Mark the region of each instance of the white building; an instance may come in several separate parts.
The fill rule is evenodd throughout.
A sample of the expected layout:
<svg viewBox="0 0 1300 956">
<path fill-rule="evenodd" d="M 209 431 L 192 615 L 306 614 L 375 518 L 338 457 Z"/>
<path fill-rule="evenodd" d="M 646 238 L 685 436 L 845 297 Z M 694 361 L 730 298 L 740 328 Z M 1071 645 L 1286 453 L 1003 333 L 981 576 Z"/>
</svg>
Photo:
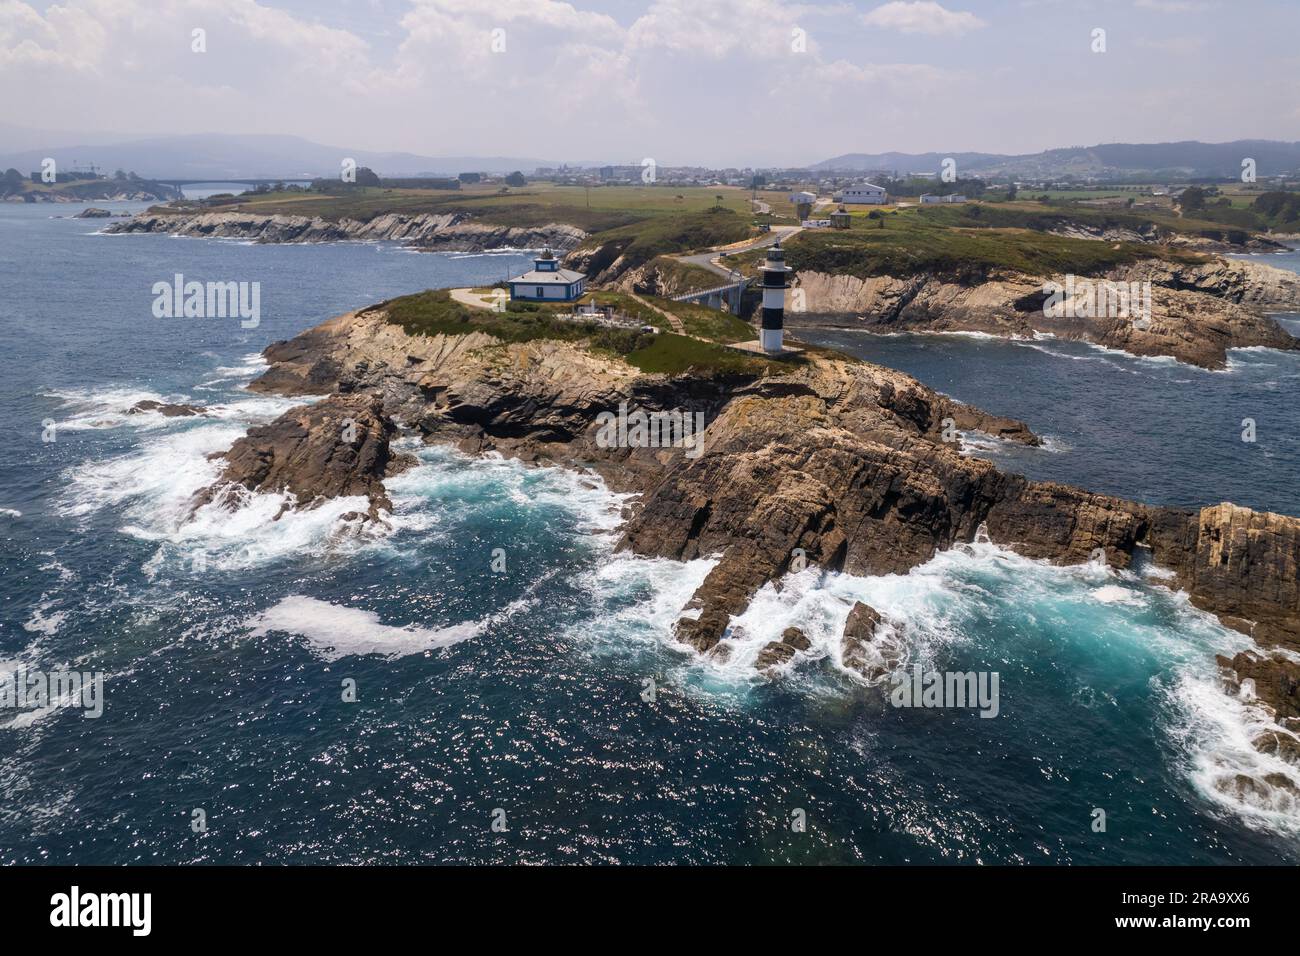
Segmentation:
<svg viewBox="0 0 1300 956">
<path fill-rule="evenodd" d="M 869 183 L 845 187 L 842 192 L 834 197 L 834 201 L 846 204 L 885 204 L 887 200 L 886 192 L 884 188 Z"/>
<path fill-rule="evenodd" d="M 580 297 L 585 289 L 586 274 L 562 268 L 548 248 L 534 260 L 535 269 L 509 280 L 512 301 L 572 301 Z"/>
<path fill-rule="evenodd" d="M 802 191 L 789 193 L 789 201 L 796 206 L 802 204 L 810 204 L 814 203 L 816 199 L 816 195 L 810 192 Z"/>
<path fill-rule="evenodd" d="M 964 203 L 966 199 L 965 195 L 957 194 L 942 195 L 932 194 L 924 194 L 919 197 L 920 203 L 925 204 L 952 203 Z"/>
</svg>

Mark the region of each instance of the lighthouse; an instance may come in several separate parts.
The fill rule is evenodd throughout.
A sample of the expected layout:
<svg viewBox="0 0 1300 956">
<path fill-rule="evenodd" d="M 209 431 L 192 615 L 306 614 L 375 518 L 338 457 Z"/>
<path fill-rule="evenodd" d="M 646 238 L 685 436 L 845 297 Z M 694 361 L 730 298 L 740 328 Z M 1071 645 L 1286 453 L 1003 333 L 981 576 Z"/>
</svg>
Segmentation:
<svg viewBox="0 0 1300 956">
<path fill-rule="evenodd" d="M 783 324 L 785 292 L 790 286 L 788 275 L 792 270 L 785 264 L 783 251 L 778 240 L 769 248 L 762 270 L 763 277 L 760 343 L 763 352 L 779 355 L 783 349 Z"/>
</svg>

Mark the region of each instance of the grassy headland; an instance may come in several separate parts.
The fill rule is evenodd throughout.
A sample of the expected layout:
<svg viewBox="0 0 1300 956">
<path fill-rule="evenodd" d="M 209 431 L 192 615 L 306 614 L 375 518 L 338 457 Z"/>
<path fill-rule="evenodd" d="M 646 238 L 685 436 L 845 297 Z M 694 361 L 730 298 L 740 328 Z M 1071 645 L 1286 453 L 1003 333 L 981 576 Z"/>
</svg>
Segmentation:
<svg viewBox="0 0 1300 956">
<path fill-rule="evenodd" d="M 851 230 L 806 230 L 791 238 L 785 245 L 787 263 L 794 269 L 867 278 L 885 275 L 900 277 L 926 273 L 962 282 L 980 281 L 1000 270 L 1042 275 L 1070 272 L 1082 275 L 1097 274 L 1113 267 L 1155 257 L 1173 261 L 1196 262 L 1205 258 L 1196 253 L 1157 244 L 1100 241 L 1053 235 L 1047 230 L 1073 217 L 1056 218 L 1048 211 L 985 205 L 970 205 L 879 211 L 873 219 L 869 213 L 855 214 Z M 752 273 L 765 254 L 759 250 L 736 257 L 731 262 Z"/>
<path fill-rule="evenodd" d="M 724 343 L 754 338 L 754 330 L 730 314 L 658 299 L 646 299 L 682 318 L 690 336 L 663 331 L 654 333 L 608 327 L 579 319 L 561 318 L 569 306 L 512 302 L 504 313 L 472 308 L 452 299 L 446 288 L 404 296 L 371 307 L 386 314 L 388 320 L 413 335 L 461 335 L 480 331 L 507 343 L 552 339 L 580 344 L 589 349 L 617 356 L 644 372 L 674 375 L 692 372 L 699 374 L 782 374 L 791 364 L 772 361 L 726 348 Z M 611 304 L 651 324 L 662 325 L 663 317 L 632 297 L 616 292 L 597 292 L 592 297 L 600 304 Z"/>
</svg>

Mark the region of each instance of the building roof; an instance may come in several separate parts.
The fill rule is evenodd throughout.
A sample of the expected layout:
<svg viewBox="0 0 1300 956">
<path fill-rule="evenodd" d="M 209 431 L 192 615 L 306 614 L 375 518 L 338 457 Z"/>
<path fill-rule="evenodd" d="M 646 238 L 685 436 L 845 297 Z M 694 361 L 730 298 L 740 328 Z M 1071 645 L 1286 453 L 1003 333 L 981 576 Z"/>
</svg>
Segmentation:
<svg viewBox="0 0 1300 956">
<path fill-rule="evenodd" d="M 509 280 L 510 283 L 533 284 L 570 284 L 585 279 L 585 274 L 570 269 L 558 269 L 554 271 L 544 271 L 532 270 Z"/>
</svg>

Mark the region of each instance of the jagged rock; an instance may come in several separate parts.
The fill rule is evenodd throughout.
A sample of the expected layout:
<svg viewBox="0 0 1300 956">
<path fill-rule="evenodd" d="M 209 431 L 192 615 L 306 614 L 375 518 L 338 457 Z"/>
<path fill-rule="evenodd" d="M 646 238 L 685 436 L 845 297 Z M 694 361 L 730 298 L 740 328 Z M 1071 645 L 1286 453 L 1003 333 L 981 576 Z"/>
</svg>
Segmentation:
<svg viewBox="0 0 1300 956">
<path fill-rule="evenodd" d="M 1283 790 L 1300 798 L 1300 788 L 1286 775 L 1279 773 L 1271 773 L 1264 776 L 1262 780 L 1239 773 L 1215 783 L 1220 791 L 1241 800 L 1266 804 L 1272 801 L 1275 789 Z"/>
<path fill-rule="evenodd" d="M 766 670 L 791 661 L 798 651 L 810 648 L 811 642 L 800 628 L 790 627 L 783 632 L 781 641 L 768 642 L 760 651 L 755 666 L 757 670 Z"/>
<path fill-rule="evenodd" d="M 873 654 L 868 646 L 872 643 L 877 628 L 884 622 L 879 612 L 863 602 L 856 602 L 850 612 L 845 625 L 841 640 L 841 661 L 844 666 L 857 672 L 869 679 L 874 679 L 886 673 L 880 654 Z"/>
<path fill-rule="evenodd" d="M 1300 349 L 1300 341 L 1285 331 L 1266 311 L 1300 311 L 1300 277 L 1289 271 L 1254 262 L 1213 257 L 1204 262 L 1176 263 L 1152 257 L 1088 279 L 1098 281 L 1151 283 L 1151 314 L 1148 322 L 1137 323 L 1131 318 L 1055 318 L 1043 314 L 1044 282 L 1064 277 L 1003 273 L 973 277 L 927 273 L 859 278 L 800 269 L 798 278 L 807 308 L 791 321 L 804 326 L 832 323 L 881 331 L 970 331 L 1010 337 L 1027 337 L 1040 333 L 1081 340 L 1142 356 L 1167 356 L 1209 369 L 1225 368 L 1228 348 L 1260 346 L 1288 350 Z"/>
<path fill-rule="evenodd" d="M 1254 748 L 1262 753 L 1274 755 L 1283 760 L 1300 767 L 1300 738 L 1288 733 L 1280 731 L 1267 731 L 1256 736 L 1252 741 Z"/>
<path fill-rule="evenodd" d="M 297 215 L 267 215 L 239 212 L 171 213 L 148 212 L 107 227 L 106 233 L 160 233 L 190 237 L 246 238 L 268 243 L 306 243 L 351 240 L 376 240 L 399 241 L 418 248 L 442 251 L 480 251 L 499 248 L 538 248 L 571 249 L 587 237 L 585 232 L 569 224 L 553 223 L 535 227 L 508 227 L 474 222 L 461 213 L 407 215 L 394 213 L 383 214 L 364 221 L 345 218 L 337 221 Z"/>
<path fill-rule="evenodd" d="M 1111 566 L 1126 567 L 1139 547 L 1174 575 L 1196 604 L 1265 642 L 1300 646 L 1300 519 L 1219 504 L 1199 510 L 1149 506 L 1001 472 L 988 460 L 965 456 L 943 437 L 945 417 L 966 428 L 981 424 L 1012 440 L 1036 441 L 1024 424 L 985 415 L 937 394 L 904 374 L 868 363 L 817 353 L 774 374 L 721 377 L 649 375 L 571 342 L 501 343 L 480 332 L 457 336 L 412 337 L 386 320 L 381 308 L 341 316 L 266 351 L 273 368 L 252 387 L 289 394 L 312 389 L 372 397 L 390 415 L 435 439 L 477 452 L 492 450 L 530 460 L 593 467 L 614 490 L 638 493 L 619 545 L 641 554 L 684 560 L 720 556 L 675 627 L 679 639 L 701 651 L 712 649 L 761 585 L 786 573 L 796 559 L 857 574 L 903 573 L 986 528 L 991 540 L 1029 556 L 1071 563 L 1087 561 L 1101 548 Z M 597 416 L 623 403 L 648 409 L 692 409 L 705 414 L 704 454 L 691 458 L 680 448 L 610 448 L 597 443 Z"/>
<path fill-rule="evenodd" d="M 223 457 L 226 465 L 219 479 L 196 497 L 195 509 L 215 500 L 231 508 L 238 506 L 238 497 L 229 493 L 233 487 L 268 493 L 291 492 L 301 507 L 312 508 L 329 498 L 363 495 L 370 499 L 369 517 L 377 520 L 380 511 L 393 510 L 381 480 L 413 462 L 409 456 L 393 457 L 388 443 L 396 430 L 376 395 L 364 395 L 334 396 L 314 404 L 293 408 L 271 423 L 250 429 Z"/>
<path fill-rule="evenodd" d="M 1253 681 L 1256 697 L 1273 709 L 1279 720 L 1300 718 L 1300 664 L 1278 655 L 1266 656 L 1243 650 L 1230 660 L 1222 656 L 1217 657 L 1219 665 L 1232 669 L 1238 682 L 1249 679 Z M 1288 744 L 1278 743 L 1278 747 L 1285 748 Z"/>
<path fill-rule="evenodd" d="M 755 663 L 756 669 L 765 670 L 789 662 L 796 655 L 796 649 L 790 645 L 779 641 L 768 642 L 761 650 Z"/>
<path fill-rule="evenodd" d="M 182 417 L 200 415 L 206 415 L 206 410 L 200 406 L 183 403 L 166 403 L 153 400 L 141 400 L 127 410 L 127 414 L 139 414 L 151 412 L 156 412 L 166 417 Z"/>
<path fill-rule="evenodd" d="M 1300 797 L 1300 787 L 1289 777 L 1283 773 L 1276 772 L 1265 775 L 1263 779 L 1265 783 L 1274 788 L 1280 789 L 1289 793 L 1294 797 Z"/>
<path fill-rule="evenodd" d="M 798 650 L 808 650 L 811 646 L 811 641 L 802 630 L 796 627 L 790 627 L 783 630 L 782 641 L 781 642 Z"/>
<path fill-rule="evenodd" d="M 110 211 L 95 207 L 88 207 L 71 218 L 79 219 L 102 218 L 108 218 L 113 215 Z"/>
</svg>

